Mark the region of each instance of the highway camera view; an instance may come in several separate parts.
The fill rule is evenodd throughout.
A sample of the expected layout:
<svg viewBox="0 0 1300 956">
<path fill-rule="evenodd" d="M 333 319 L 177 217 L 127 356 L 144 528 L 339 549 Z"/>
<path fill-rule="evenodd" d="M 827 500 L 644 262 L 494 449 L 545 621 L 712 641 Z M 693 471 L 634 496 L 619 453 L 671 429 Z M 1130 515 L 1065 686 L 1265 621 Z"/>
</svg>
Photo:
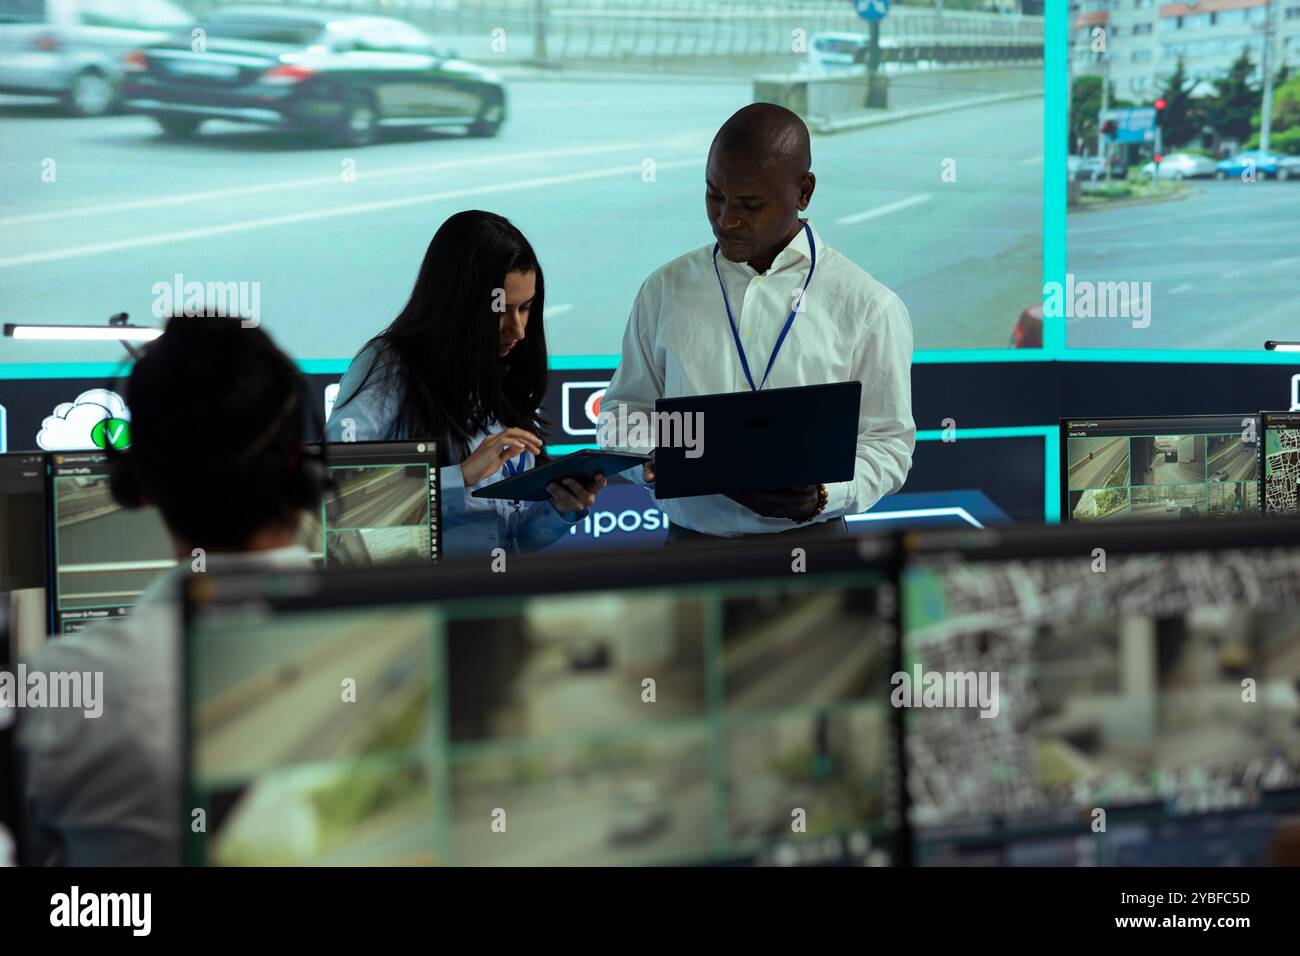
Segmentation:
<svg viewBox="0 0 1300 956">
<path fill-rule="evenodd" d="M 298 543 L 303 544 L 317 561 L 328 567 L 362 567 L 431 560 L 429 467 L 423 465 L 336 466 L 332 470 L 337 489 L 323 501 L 320 511 L 306 514 L 298 535 Z"/>
<path fill-rule="evenodd" d="M 506 865 L 630 864 L 724 856 L 791 838 L 791 812 L 798 807 L 807 814 L 807 835 L 843 834 L 884 818 L 884 752 L 888 729 L 880 689 L 886 682 L 877 618 L 848 590 L 772 590 L 734 595 L 619 592 L 524 601 L 516 616 L 457 616 L 448 626 L 453 809 L 453 860 Z M 509 840 L 497 839 L 486 823 L 493 807 L 513 807 Z M 723 711 L 709 707 L 710 681 L 721 683 Z M 719 733 L 726 746 L 724 756 L 711 749 Z M 646 700 L 645 679 L 654 680 L 653 701 Z M 720 623 L 721 646 L 709 636 Z"/>
<path fill-rule="evenodd" d="M 435 863 L 434 802 L 443 790 L 428 757 L 435 736 L 430 720 L 436 688 L 432 658 L 435 621 L 429 610 L 382 611 L 318 613 L 278 619 L 265 625 L 224 622 L 199 635 L 191 645 L 193 681 L 189 693 L 194 786 L 212 814 L 212 836 L 206 850 L 210 862 L 225 865 L 362 865 Z M 349 701 L 347 680 L 355 691 Z"/>
<path fill-rule="evenodd" d="M 908 713 L 907 746 L 913 769 L 909 782 L 917 825 L 939 827 L 1015 815 L 1024 826 L 1055 823 L 1087 831 L 1086 809 L 1155 803 L 1176 814 L 1249 805 L 1263 792 L 1300 784 L 1300 703 L 1293 680 L 1300 667 L 1300 621 L 1261 598 L 1256 605 L 1216 606 L 1231 590 L 1272 585 L 1295 591 L 1294 568 L 1269 570 L 1243 554 L 1226 557 L 1238 569 L 1237 582 L 1197 595 L 1211 576 L 1225 577 L 1206 554 L 1133 559 L 1103 575 L 1081 572 L 1068 561 L 1037 562 L 1035 576 L 1055 583 L 1057 599 L 1048 607 L 1016 597 L 1027 592 L 1023 567 L 992 564 L 916 572 L 907 639 L 910 654 L 927 671 L 999 669 L 1002 704 L 1000 719 L 988 721 L 969 708 L 937 709 Z M 1158 562 L 1179 561 L 1182 581 L 1161 603 L 1186 607 L 1157 613 L 1140 594 Z M 1255 679 L 1257 695 L 1243 695 L 1243 676 Z M 1146 612 L 1121 608 L 1147 603 Z"/>
<path fill-rule="evenodd" d="M 1072 436 L 1065 439 L 1070 520 L 1080 521 L 1125 518 L 1174 519 L 1222 516 L 1260 510 L 1257 444 L 1245 441 L 1241 434 L 1184 434 L 1144 436 Z"/>
<path fill-rule="evenodd" d="M 156 509 L 125 510 L 112 499 L 107 474 L 56 477 L 53 482 L 56 519 L 55 552 L 57 556 L 58 608 L 63 625 L 75 631 L 98 609 L 107 614 L 132 605 L 160 572 L 176 566 L 175 549 Z"/>
<path fill-rule="evenodd" d="M 256 304 L 263 326 L 295 360 L 347 360 L 402 309 L 435 226 L 460 209 L 485 208 L 509 217 L 528 235 L 546 270 L 546 334 L 551 355 L 614 356 L 639 286 L 659 265 L 714 241 L 704 207 L 704 167 L 711 138 L 727 116 L 756 99 L 789 101 L 812 76 L 818 98 L 801 108 L 812 128 L 817 192 L 807 213 L 825 242 L 897 292 L 910 311 L 917 348 L 1005 348 L 1022 311 L 1042 302 L 1043 17 L 953 9 L 936 18 L 931 4 L 895 3 L 883 26 L 888 97 L 866 110 L 865 23 L 846 0 L 691 4 L 654 0 L 609 9 L 531 0 L 356 0 L 335 13 L 391 16 L 405 23 L 351 52 L 326 53 L 308 12 L 295 28 L 282 25 L 308 3 L 280 3 L 236 15 L 224 0 L 192 0 L 148 31 L 103 31 L 115 75 L 133 53 L 119 87 L 82 82 L 57 101 L 60 76 L 45 77 L 46 96 L 0 96 L 0 169 L 5 195 L 0 255 L 8 322 L 97 322 L 123 310 L 141 324 L 156 324 L 160 284 L 211 283 L 245 290 L 241 312 Z M 267 97 L 292 100 L 296 85 L 312 86 L 301 67 L 276 65 L 307 55 L 324 75 L 387 57 L 400 76 L 439 77 L 425 90 L 414 81 L 353 90 L 351 99 L 322 105 L 340 114 L 323 129 L 280 129 Z M 41 343 L 7 342 L 7 362 L 32 363 L 117 361 L 117 343 L 66 342 L 54 353 Z M 208 43 L 202 54 L 191 51 L 189 14 L 198 14 Z M 15 48 L 40 34 L 36 24 L 13 28 Z M 792 30 L 806 35 L 806 49 L 792 52 Z M 122 1 L 120 19 L 130 22 L 135 5 Z"/>
<path fill-rule="evenodd" d="M 857 579 L 850 588 L 767 585 L 738 593 L 630 591 L 458 604 L 440 626 L 428 609 L 296 613 L 258 620 L 212 618 L 199 627 L 191 699 L 196 790 L 206 795 L 217 823 L 205 853 L 219 863 L 446 862 L 475 865 L 610 865 L 739 858 L 816 838 L 849 838 L 862 862 L 888 863 L 886 763 L 889 729 L 883 629 Z M 340 680 L 355 677 L 356 702 L 339 706 Z M 821 664 L 789 671 L 791 655 Z"/>
</svg>

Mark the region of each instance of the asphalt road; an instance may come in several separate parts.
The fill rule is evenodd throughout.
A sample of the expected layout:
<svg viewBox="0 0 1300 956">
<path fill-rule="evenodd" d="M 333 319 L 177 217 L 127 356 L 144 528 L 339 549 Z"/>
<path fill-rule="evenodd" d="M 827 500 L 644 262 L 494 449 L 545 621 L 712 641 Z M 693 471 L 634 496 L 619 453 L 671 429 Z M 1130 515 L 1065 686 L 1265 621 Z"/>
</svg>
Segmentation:
<svg viewBox="0 0 1300 956">
<path fill-rule="evenodd" d="M 712 135 L 729 114 L 752 100 L 749 82 L 654 83 L 554 81 L 511 82 L 511 118 L 496 140 L 467 139 L 456 133 L 405 132 L 367 150 L 336 150 L 255 128 L 212 122 L 195 142 L 169 143 L 145 117 L 67 120 L 45 105 L 0 104 L 0 225 L 0 285 L 5 321 L 99 322 L 118 310 L 151 322 L 159 282 L 249 282 L 243 306 L 297 359 L 348 359 L 405 304 L 429 238 L 447 215 L 465 208 L 490 208 L 514 219 L 531 238 L 547 270 L 547 339 L 552 354 L 616 355 L 635 292 L 649 272 L 680 254 L 713 241 L 704 210 L 703 166 Z M 825 241 L 899 293 L 911 312 L 917 347 L 1004 347 L 1020 309 L 1041 300 L 1042 101 L 1028 98 L 814 138 L 813 155 L 818 184 L 809 214 Z M 118 361 L 122 352 L 114 343 L 5 343 L 4 362 Z M 956 180 L 942 181 L 947 159 L 955 160 Z"/>
<path fill-rule="evenodd" d="M 1123 436 L 1110 438 L 1081 438 L 1069 439 L 1069 489 L 1083 489 L 1123 485 L 1127 483 L 1128 475 L 1129 439 Z"/>
<path fill-rule="evenodd" d="M 1222 471 L 1227 471 L 1227 477 L 1219 480 L 1236 482 L 1256 479 L 1258 471 L 1258 446 L 1245 444 L 1240 437 L 1232 437 L 1224 448 L 1212 450 L 1208 459 L 1208 474 L 1212 476 Z"/>
<path fill-rule="evenodd" d="M 467 790 L 454 805 L 452 825 L 453 860 L 457 865 L 562 866 L 603 866 L 624 865 L 695 856 L 707 857 L 711 851 L 713 818 L 711 792 L 707 779 L 683 783 L 673 779 L 670 766 L 646 768 L 643 779 L 659 784 L 660 802 L 653 808 L 667 817 L 659 829 L 638 839 L 619 842 L 613 839 L 617 795 L 604 789 L 583 788 L 561 796 L 495 787 L 485 791 Z M 507 810 L 507 828 L 504 833 L 491 830 L 491 810 L 497 806 Z"/>
<path fill-rule="evenodd" d="M 334 635 L 310 645 L 308 652 L 288 657 L 246 646 L 231 647 L 238 665 L 209 661 L 204 666 L 248 668 L 247 687 L 236 684 L 226 688 L 219 717 L 212 698 L 199 702 L 196 719 L 203 728 L 196 759 L 201 772 L 232 776 L 288 764 L 355 755 L 376 726 L 384 725 L 406 694 L 427 692 L 416 679 L 423 653 L 420 634 L 407 630 L 378 629 L 372 633 L 350 623 Z M 340 689 L 343 676 L 356 681 L 357 701 L 342 703 Z M 244 702 L 237 710 L 227 702 L 238 693 Z M 250 669 L 254 658 L 264 662 L 262 668 Z"/>
<path fill-rule="evenodd" d="M 785 706 L 806 706 L 831 702 L 860 690 L 866 681 L 877 652 L 872 633 L 861 620 L 839 618 L 814 622 L 815 627 L 801 631 L 796 637 L 771 650 L 735 676 L 728 674 L 725 680 L 726 703 L 729 710 L 757 710 Z"/>
<path fill-rule="evenodd" d="M 1183 507 L 1195 508 L 1199 515 L 1204 516 L 1207 510 L 1207 485 L 1178 485 L 1170 487 L 1142 488 L 1134 489 L 1130 517 L 1137 518 L 1179 518 Z M 1174 510 L 1170 511 L 1168 505 L 1169 500 L 1174 502 Z"/>
<path fill-rule="evenodd" d="M 1138 485 L 1167 485 L 1205 482 L 1206 472 L 1203 457 L 1203 439 L 1197 439 L 1197 455 L 1192 461 L 1167 461 L 1163 450 L 1154 446 L 1150 440 L 1139 439 L 1132 442 L 1132 453 L 1135 457 L 1132 466 L 1132 483 Z M 1139 456 L 1145 456 L 1147 460 L 1141 460 Z"/>
<path fill-rule="evenodd" d="M 130 511 L 115 506 L 88 519 L 59 524 L 57 550 L 60 573 L 60 604 L 64 607 L 93 607 L 133 602 L 161 571 L 159 562 L 174 563 L 175 558 L 169 537 L 156 512 L 150 509 Z M 124 565 L 117 568 L 67 574 L 68 566 L 102 565 Z M 152 565 L 135 571 L 129 568 L 134 563 L 147 563 Z"/>
<path fill-rule="evenodd" d="M 427 521 L 428 507 L 428 489 L 422 469 L 404 469 L 387 474 L 367 483 L 364 489 L 344 489 L 343 506 L 333 527 L 338 528 L 360 528 L 393 526 L 409 524 L 415 521 Z"/>
<path fill-rule="evenodd" d="M 1156 204 L 1115 207 L 1069 215 L 1067 222 L 1068 268 L 1078 282 L 1151 282 L 1151 322 L 1147 328 L 1133 328 L 1131 320 L 1118 318 L 1073 318 L 1067 322 L 1067 342 L 1070 347 L 1146 349 L 1184 348 L 1261 350 L 1266 339 L 1300 339 L 1300 316 L 1294 308 L 1295 277 L 1300 271 L 1300 182 L 1259 181 L 1251 184 L 1229 179 L 1224 181 L 1195 180 L 1189 199 Z"/>
</svg>

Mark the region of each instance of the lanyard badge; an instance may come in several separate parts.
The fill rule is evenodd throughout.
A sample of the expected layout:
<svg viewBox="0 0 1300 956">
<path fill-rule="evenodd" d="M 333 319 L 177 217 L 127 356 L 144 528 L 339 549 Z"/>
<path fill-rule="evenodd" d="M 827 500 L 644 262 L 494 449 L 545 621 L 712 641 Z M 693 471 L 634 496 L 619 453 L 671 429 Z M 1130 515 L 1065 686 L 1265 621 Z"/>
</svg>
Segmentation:
<svg viewBox="0 0 1300 956">
<path fill-rule="evenodd" d="M 716 242 L 713 252 L 713 262 L 728 319 L 743 371 L 752 391 L 759 391 L 765 384 L 779 352 L 801 306 L 805 294 L 815 270 L 816 256 L 815 244 L 809 223 L 804 222 L 804 230 L 808 240 L 810 256 L 810 267 L 801 291 L 788 317 L 771 353 L 762 380 L 756 388 L 729 302 L 726 290 L 717 263 L 717 258 L 720 247 Z"/>
<path fill-rule="evenodd" d="M 503 479 L 519 474 L 525 470 L 522 459 L 524 454 L 522 452 L 515 458 L 506 460 L 503 466 L 501 474 Z M 516 499 L 511 502 L 512 509 L 516 512 L 520 511 L 521 507 L 521 503 Z"/>
</svg>

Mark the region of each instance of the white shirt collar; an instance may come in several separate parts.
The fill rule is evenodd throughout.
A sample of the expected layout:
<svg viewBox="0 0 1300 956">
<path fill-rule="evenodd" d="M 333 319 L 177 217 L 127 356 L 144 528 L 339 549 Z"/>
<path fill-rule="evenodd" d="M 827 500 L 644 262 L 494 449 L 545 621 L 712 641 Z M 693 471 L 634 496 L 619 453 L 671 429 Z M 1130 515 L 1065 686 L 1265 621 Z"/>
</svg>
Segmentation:
<svg viewBox="0 0 1300 956">
<path fill-rule="evenodd" d="M 812 232 L 815 245 L 819 251 L 823 248 L 822 239 L 809 219 L 801 219 L 799 231 L 774 259 L 772 264 L 764 275 L 770 274 L 792 267 L 801 267 L 804 262 L 811 263 L 811 251 L 808 240 L 808 231 Z M 760 274 L 746 262 L 732 262 L 719 254 L 719 260 L 724 261 L 733 266 L 737 266 L 755 275 Z M 806 231 L 803 227 L 804 223 L 809 227 Z"/>
</svg>

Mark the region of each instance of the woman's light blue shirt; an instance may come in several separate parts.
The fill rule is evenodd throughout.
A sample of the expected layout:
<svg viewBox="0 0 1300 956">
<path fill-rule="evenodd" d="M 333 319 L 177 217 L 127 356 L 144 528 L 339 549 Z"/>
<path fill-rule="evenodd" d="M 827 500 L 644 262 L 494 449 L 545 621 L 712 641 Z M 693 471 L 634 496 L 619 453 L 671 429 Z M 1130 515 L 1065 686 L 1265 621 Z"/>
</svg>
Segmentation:
<svg viewBox="0 0 1300 956">
<path fill-rule="evenodd" d="M 469 488 L 465 486 L 458 453 L 444 437 L 439 440 L 438 455 L 443 464 L 439 469 L 443 550 L 449 557 L 488 557 L 495 548 L 528 553 L 545 548 L 569 531 L 580 518 L 580 511 L 561 515 L 549 501 L 528 503 L 472 497 L 471 491 L 502 479 L 508 474 L 505 466 Z M 327 442 L 344 441 L 345 428 L 348 441 L 403 440 L 411 437 L 398 431 L 396 423 L 405 385 L 389 388 L 377 372 L 360 392 L 360 386 L 379 355 L 373 345 L 367 345 L 353 360 L 341 382 L 339 392 L 325 430 Z M 537 462 L 531 452 L 525 451 L 511 461 L 516 470 L 533 468 Z M 473 439 L 468 452 L 472 453 L 488 435 L 502 430 L 499 424 L 493 422 Z"/>
</svg>

